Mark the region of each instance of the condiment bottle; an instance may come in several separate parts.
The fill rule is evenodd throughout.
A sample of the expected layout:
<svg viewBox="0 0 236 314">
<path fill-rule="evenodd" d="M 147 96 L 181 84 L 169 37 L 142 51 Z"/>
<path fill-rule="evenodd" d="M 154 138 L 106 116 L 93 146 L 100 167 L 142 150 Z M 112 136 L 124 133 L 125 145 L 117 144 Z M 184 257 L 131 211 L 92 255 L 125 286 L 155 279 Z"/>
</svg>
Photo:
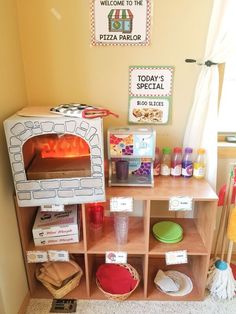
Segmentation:
<svg viewBox="0 0 236 314">
<path fill-rule="evenodd" d="M 188 147 L 186 147 L 184 153 L 184 155 L 182 163 L 182 176 L 185 177 L 191 177 L 193 173 L 193 169 L 192 152 L 193 152 L 192 148 Z"/>
<path fill-rule="evenodd" d="M 161 175 L 165 176 L 169 176 L 170 175 L 171 163 L 171 149 L 168 147 L 164 147 L 162 151 L 163 152 L 161 162 Z"/>
<path fill-rule="evenodd" d="M 153 172 L 155 176 L 156 174 L 156 176 L 160 175 L 161 161 L 160 151 L 158 147 L 156 147 L 155 150 L 155 158 L 153 168 Z"/>
<path fill-rule="evenodd" d="M 205 149 L 201 148 L 197 150 L 197 154 L 196 159 L 194 163 L 193 176 L 198 179 L 201 179 L 205 177 L 206 164 L 205 157 Z"/>
<path fill-rule="evenodd" d="M 177 177 L 181 176 L 182 168 L 182 148 L 180 147 L 175 147 L 173 151 L 173 154 L 171 160 L 171 175 L 175 177 Z"/>
</svg>

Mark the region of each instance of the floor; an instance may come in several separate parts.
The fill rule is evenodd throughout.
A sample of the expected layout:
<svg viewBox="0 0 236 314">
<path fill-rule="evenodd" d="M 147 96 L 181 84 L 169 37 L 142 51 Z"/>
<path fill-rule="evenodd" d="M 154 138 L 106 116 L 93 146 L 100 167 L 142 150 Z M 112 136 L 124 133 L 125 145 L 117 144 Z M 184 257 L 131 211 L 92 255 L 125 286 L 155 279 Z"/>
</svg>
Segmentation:
<svg viewBox="0 0 236 314">
<path fill-rule="evenodd" d="M 85 314 L 133 314 L 146 314 L 144 313 L 153 314 L 159 313 L 164 314 L 235 314 L 236 312 L 236 298 L 230 301 L 217 301 L 210 297 L 211 296 L 206 296 L 205 300 L 201 302 L 168 302 L 146 301 L 126 301 L 122 302 L 108 301 L 97 301 L 77 300 L 77 309 L 76 313 Z M 26 314 L 45 314 L 50 313 L 50 311 L 52 300 L 36 299 L 31 299 L 28 309 Z"/>
</svg>

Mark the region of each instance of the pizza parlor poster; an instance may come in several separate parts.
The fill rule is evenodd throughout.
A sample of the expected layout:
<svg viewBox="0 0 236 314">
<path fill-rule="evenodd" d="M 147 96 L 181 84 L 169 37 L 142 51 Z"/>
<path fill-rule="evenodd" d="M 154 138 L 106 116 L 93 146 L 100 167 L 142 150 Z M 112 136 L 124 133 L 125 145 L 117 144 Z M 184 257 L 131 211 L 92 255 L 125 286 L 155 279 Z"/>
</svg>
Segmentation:
<svg viewBox="0 0 236 314">
<path fill-rule="evenodd" d="M 148 45 L 150 41 L 150 6 L 151 8 L 150 0 L 92 0 L 91 12 L 92 26 L 92 36 L 91 40 L 93 46 L 100 45 Z"/>
<path fill-rule="evenodd" d="M 157 124 L 167 124 L 169 120 L 172 93 L 173 75 L 174 68 L 171 66 L 131 66 L 129 69 L 129 122 L 134 123 Z"/>
</svg>

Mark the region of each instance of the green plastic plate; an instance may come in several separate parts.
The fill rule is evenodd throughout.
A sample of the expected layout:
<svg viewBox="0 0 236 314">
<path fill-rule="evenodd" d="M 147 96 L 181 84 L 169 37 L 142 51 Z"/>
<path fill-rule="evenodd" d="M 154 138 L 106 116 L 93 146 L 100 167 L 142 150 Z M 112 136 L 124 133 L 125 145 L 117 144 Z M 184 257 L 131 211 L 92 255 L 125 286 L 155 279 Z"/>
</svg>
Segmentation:
<svg viewBox="0 0 236 314">
<path fill-rule="evenodd" d="M 152 229 L 154 236 L 160 240 L 168 241 L 173 241 L 177 240 L 181 238 L 183 234 L 183 230 L 181 226 L 178 224 L 171 221 L 162 221 L 155 224 Z"/>
<path fill-rule="evenodd" d="M 181 241 L 182 241 L 183 237 L 182 235 L 180 238 L 173 240 L 169 240 L 169 241 L 162 239 L 159 238 L 154 235 L 155 239 L 161 242 L 166 243 L 177 243 Z"/>
</svg>

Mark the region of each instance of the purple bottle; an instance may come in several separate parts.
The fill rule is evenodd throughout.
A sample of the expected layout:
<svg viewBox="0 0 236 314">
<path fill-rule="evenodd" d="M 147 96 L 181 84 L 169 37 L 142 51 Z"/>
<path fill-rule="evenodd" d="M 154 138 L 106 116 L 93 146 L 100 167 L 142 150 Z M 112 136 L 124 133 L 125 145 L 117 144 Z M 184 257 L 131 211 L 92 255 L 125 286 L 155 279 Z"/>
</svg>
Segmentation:
<svg viewBox="0 0 236 314">
<path fill-rule="evenodd" d="M 188 147 L 186 147 L 184 153 L 184 155 L 182 163 L 182 176 L 185 177 L 192 177 L 193 173 L 193 169 L 192 152 L 193 152 L 192 148 Z"/>
</svg>

